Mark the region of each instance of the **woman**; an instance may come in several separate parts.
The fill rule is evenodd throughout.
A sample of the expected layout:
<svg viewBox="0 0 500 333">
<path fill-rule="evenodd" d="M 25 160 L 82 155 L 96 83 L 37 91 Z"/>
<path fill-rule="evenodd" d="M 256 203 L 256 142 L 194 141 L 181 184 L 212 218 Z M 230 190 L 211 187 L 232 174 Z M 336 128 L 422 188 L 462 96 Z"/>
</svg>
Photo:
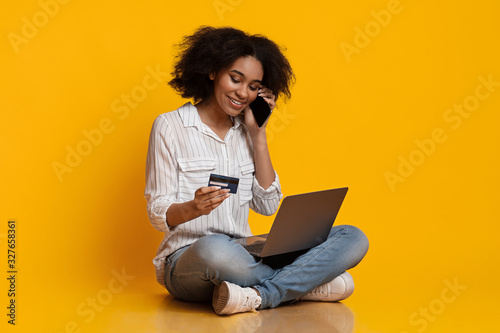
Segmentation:
<svg viewBox="0 0 500 333">
<path fill-rule="evenodd" d="M 173 296 L 186 301 L 212 301 L 216 313 L 222 315 L 275 307 L 284 302 L 296 300 L 338 301 L 347 297 L 353 292 L 352 278 L 346 270 L 356 265 L 364 256 L 368 248 L 367 237 L 358 229 L 351 226 L 334 226 L 326 241 L 281 268 L 271 267 L 253 257 L 232 239 L 251 236 L 248 220 L 249 208 L 263 215 L 275 214 L 282 196 L 279 179 L 272 165 L 266 138 L 266 123 L 261 128 L 257 125 L 249 104 L 261 95 L 273 110 L 278 96 L 289 98 L 294 75 L 289 63 L 275 43 L 260 35 L 250 35 L 233 28 L 200 27 L 194 34 L 184 38 L 170 85 L 185 98 L 192 98 L 196 104 L 188 102 L 177 110 L 160 115 L 155 121 L 152 128 L 147 159 L 145 196 L 150 220 L 154 227 L 165 234 L 154 260 L 157 279 Z M 228 194 L 229 190 L 207 185 L 210 173 L 239 178 L 237 194 Z"/>
</svg>

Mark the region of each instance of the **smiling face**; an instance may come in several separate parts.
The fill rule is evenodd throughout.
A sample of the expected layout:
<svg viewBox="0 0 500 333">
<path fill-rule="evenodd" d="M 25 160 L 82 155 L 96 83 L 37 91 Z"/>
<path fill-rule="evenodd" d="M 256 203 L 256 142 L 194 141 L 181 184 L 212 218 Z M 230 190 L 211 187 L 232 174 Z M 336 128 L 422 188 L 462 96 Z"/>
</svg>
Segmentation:
<svg viewBox="0 0 500 333">
<path fill-rule="evenodd" d="M 236 116 L 242 112 L 250 103 L 254 101 L 257 96 L 260 85 L 261 85 L 264 73 L 262 65 L 258 60 L 250 56 L 238 58 L 229 68 L 222 70 L 215 74 L 210 74 L 210 79 L 214 81 L 214 93 L 212 103 L 217 104 L 219 110 L 230 116 Z"/>
</svg>

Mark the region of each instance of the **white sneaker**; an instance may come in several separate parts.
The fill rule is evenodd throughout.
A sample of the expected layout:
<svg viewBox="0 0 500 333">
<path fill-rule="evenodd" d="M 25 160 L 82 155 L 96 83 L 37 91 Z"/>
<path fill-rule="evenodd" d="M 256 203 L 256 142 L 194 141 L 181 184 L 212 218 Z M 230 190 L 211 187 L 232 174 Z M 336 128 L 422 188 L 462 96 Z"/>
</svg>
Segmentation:
<svg viewBox="0 0 500 333">
<path fill-rule="evenodd" d="M 348 272 L 344 272 L 329 282 L 319 286 L 313 290 L 309 293 L 299 299 L 299 300 L 312 301 L 324 301 L 333 302 L 342 300 L 347 298 L 353 293 L 354 289 L 354 284 L 352 276 Z"/>
<path fill-rule="evenodd" d="M 212 302 L 213 307 L 217 315 L 226 315 L 243 312 L 254 311 L 261 305 L 261 298 L 253 288 L 244 288 L 228 282 L 223 282 L 219 287 L 215 286 Z"/>
</svg>

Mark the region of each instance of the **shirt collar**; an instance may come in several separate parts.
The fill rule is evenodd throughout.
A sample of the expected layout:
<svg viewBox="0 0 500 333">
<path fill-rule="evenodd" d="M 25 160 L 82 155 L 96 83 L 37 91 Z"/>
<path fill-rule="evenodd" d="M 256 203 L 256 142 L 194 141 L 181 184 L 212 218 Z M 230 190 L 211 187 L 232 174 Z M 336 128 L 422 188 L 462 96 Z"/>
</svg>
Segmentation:
<svg viewBox="0 0 500 333">
<path fill-rule="evenodd" d="M 182 106 L 178 109 L 178 113 L 185 127 L 196 127 L 200 130 L 202 130 L 202 123 L 197 111 L 196 107 L 190 102 L 187 102 Z"/>
<path fill-rule="evenodd" d="M 196 127 L 198 130 L 203 132 L 206 125 L 203 124 L 195 106 L 190 102 L 188 102 L 181 106 L 178 110 L 179 115 L 185 127 Z M 234 123 L 233 128 L 236 129 L 241 125 L 243 126 L 244 124 L 240 118 L 241 117 L 231 117 Z"/>
</svg>

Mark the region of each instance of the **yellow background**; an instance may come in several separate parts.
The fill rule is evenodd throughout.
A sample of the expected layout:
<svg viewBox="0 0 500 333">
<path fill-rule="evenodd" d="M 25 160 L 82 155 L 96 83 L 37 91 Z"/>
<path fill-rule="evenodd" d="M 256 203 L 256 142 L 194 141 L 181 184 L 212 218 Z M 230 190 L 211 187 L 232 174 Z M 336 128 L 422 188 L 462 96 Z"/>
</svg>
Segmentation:
<svg viewBox="0 0 500 333">
<path fill-rule="evenodd" d="M 73 1 L 53 7 L 54 1 L 5 1 L 0 4 L 1 70 L 0 111 L 1 198 L 0 205 L 2 272 L 5 276 L 7 220 L 17 220 L 17 305 L 17 326 L 6 325 L 7 281 L 1 278 L 2 326 L 14 331 L 63 332 L 68 322 L 74 322 L 82 332 L 107 331 L 154 331 L 154 309 L 162 302 L 164 291 L 156 282 L 151 261 L 163 235 L 149 225 L 143 196 L 145 160 L 150 128 L 155 117 L 185 103 L 164 83 L 157 86 L 127 114 L 114 112 L 113 103 L 141 87 L 150 67 L 169 74 L 175 50 L 172 46 L 200 25 L 230 25 L 252 33 L 262 33 L 287 48 L 286 52 L 298 78 L 289 103 L 278 102 L 277 115 L 271 118 L 270 151 L 285 195 L 345 186 L 350 189 L 336 223 L 357 225 L 367 233 L 372 245 L 362 264 L 353 270 L 357 291 L 346 303 L 356 314 L 356 332 L 435 332 L 482 331 L 494 326 L 500 288 L 498 283 L 499 241 L 499 135 L 500 88 L 498 84 L 455 129 L 444 117 L 453 105 L 473 100 L 480 77 L 500 83 L 499 2 L 495 0 L 457 1 L 402 0 L 399 4 L 384 0 L 334 2 L 325 0 L 309 2 L 229 0 L 213 1 Z M 88 322 L 75 309 L 107 287 L 115 271 L 123 271 L 134 278 Z M 66 164 L 67 146 L 75 149 L 87 139 L 82 132 L 95 130 L 107 118 L 112 127 L 72 171 L 57 177 L 53 163 Z M 424 326 L 408 319 L 418 309 L 437 305 L 448 280 L 467 287 Z M 387 171 L 396 174 L 402 158 L 408 160 L 411 156 L 419 161 L 413 173 L 391 187 L 386 178 Z M 428 141 L 437 127 L 447 138 L 426 156 L 414 140 Z M 273 219 L 250 214 L 250 223 L 255 233 L 267 232 Z M 398 11 L 385 26 L 377 25 L 372 11 L 388 10 L 388 6 Z M 363 45 L 357 31 L 372 27 L 370 40 Z M 346 57 L 340 45 L 357 47 L 357 51 Z M 36 22 L 39 26 L 31 30 L 24 25 Z"/>
</svg>

